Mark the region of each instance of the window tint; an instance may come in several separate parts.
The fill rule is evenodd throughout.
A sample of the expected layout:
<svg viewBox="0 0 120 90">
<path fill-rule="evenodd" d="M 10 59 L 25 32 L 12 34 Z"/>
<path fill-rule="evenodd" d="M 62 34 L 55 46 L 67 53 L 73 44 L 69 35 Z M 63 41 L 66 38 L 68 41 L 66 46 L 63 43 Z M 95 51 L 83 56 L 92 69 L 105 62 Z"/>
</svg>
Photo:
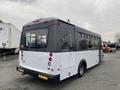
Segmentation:
<svg viewBox="0 0 120 90">
<path fill-rule="evenodd" d="M 40 30 L 36 30 L 26 31 L 25 36 L 25 41 L 26 39 L 25 46 L 25 47 L 30 48 L 45 48 L 47 45 L 47 39 L 48 33 L 48 29 L 38 29 Z"/>
<path fill-rule="evenodd" d="M 84 50 L 87 49 L 87 40 L 83 39 L 84 40 L 81 40 L 79 44 L 80 48 L 80 49 Z"/>
<path fill-rule="evenodd" d="M 69 49 L 69 45 L 68 38 L 68 33 L 66 31 L 66 33 L 62 35 L 61 40 L 61 48 L 64 49 Z"/>
<path fill-rule="evenodd" d="M 76 32 L 75 31 L 76 37 L 76 49 L 79 50 L 83 50 L 94 49 L 98 49 L 100 45 L 100 39 L 97 38 L 93 36 L 85 34 L 86 33 Z"/>
<path fill-rule="evenodd" d="M 67 28 L 66 29 L 64 28 L 63 30 L 61 30 L 61 37 L 60 37 L 60 42 L 61 42 L 61 44 L 60 46 L 62 51 L 71 51 L 75 49 L 75 42 L 74 42 L 74 30 L 68 30 Z M 64 29 L 65 29 L 65 30 Z"/>
</svg>

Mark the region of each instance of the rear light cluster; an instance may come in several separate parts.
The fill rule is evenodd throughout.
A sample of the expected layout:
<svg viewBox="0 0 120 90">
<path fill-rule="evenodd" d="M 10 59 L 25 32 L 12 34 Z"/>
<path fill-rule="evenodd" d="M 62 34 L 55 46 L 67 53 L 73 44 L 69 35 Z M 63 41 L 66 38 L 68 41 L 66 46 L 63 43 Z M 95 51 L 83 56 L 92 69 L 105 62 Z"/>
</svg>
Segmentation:
<svg viewBox="0 0 120 90">
<path fill-rule="evenodd" d="M 51 51 L 49 54 L 49 62 L 53 61 L 52 60 L 52 57 L 53 55 Z"/>
<path fill-rule="evenodd" d="M 52 57 L 49 57 L 49 61 L 52 61 Z"/>
<path fill-rule="evenodd" d="M 54 70 L 50 68 L 52 60 L 53 53 L 51 52 L 50 51 L 49 56 L 48 60 L 49 60 L 48 65 L 48 67 L 49 65 L 48 70 L 54 71 Z"/>
<path fill-rule="evenodd" d="M 49 56 L 48 61 L 49 59 L 48 63 L 48 67 L 49 65 L 48 70 L 54 71 L 54 69 L 50 68 L 52 60 L 53 53 L 51 52 L 50 51 Z M 59 67 L 57 70 L 60 71 Z"/>
</svg>

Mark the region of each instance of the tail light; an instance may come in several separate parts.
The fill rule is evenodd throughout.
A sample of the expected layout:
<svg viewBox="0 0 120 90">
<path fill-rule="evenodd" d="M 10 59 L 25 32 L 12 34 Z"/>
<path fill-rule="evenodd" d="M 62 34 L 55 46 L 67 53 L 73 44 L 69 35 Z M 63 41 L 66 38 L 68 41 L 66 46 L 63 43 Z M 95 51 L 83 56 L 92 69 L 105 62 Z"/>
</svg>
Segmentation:
<svg viewBox="0 0 120 90">
<path fill-rule="evenodd" d="M 50 69 L 51 64 L 53 53 L 51 52 L 50 51 L 49 56 L 48 61 L 49 59 L 48 64 L 49 67 L 48 68 L 49 71 Z M 51 71 L 52 71 L 52 70 L 51 69 Z"/>
<path fill-rule="evenodd" d="M 49 61 L 53 61 L 52 60 L 53 53 L 51 51 L 49 54 Z"/>
<path fill-rule="evenodd" d="M 52 57 L 53 55 L 52 51 L 51 53 L 50 51 L 49 56 Z"/>
<path fill-rule="evenodd" d="M 49 61 L 52 61 L 52 57 L 49 57 Z"/>
</svg>

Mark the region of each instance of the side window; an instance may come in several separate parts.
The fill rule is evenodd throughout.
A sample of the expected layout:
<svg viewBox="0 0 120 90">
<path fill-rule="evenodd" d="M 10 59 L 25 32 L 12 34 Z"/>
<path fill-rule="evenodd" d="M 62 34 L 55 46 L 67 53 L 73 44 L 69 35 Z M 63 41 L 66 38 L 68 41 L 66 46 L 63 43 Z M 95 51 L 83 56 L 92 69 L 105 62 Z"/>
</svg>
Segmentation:
<svg viewBox="0 0 120 90">
<path fill-rule="evenodd" d="M 69 45 L 68 40 L 68 33 L 67 32 L 63 34 L 61 38 L 61 49 L 68 49 Z"/>
<path fill-rule="evenodd" d="M 74 30 L 70 30 L 68 35 L 69 39 L 69 50 L 73 51 L 75 49 L 75 45 L 74 36 Z"/>
<path fill-rule="evenodd" d="M 82 50 L 86 50 L 87 48 L 87 41 L 84 37 L 84 39 L 80 41 L 80 46 Z"/>
<path fill-rule="evenodd" d="M 95 43 L 95 48 L 98 49 L 99 49 L 100 45 L 100 39 L 96 38 Z"/>
<path fill-rule="evenodd" d="M 93 44 L 91 39 L 89 39 L 88 42 L 88 47 L 89 49 L 93 48 Z"/>
<path fill-rule="evenodd" d="M 68 31 L 68 28 L 65 29 L 64 27 L 65 30 L 61 30 L 61 40 L 60 38 L 61 44 L 61 50 L 64 51 L 73 51 L 75 48 L 74 35 L 74 31 L 71 27 Z"/>
<path fill-rule="evenodd" d="M 88 36 L 81 32 L 75 32 L 76 38 L 76 49 L 79 50 L 86 50 L 88 46 L 87 43 L 88 43 L 86 37 Z"/>
<path fill-rule="evenodd" d="M 87 35 L 83 33 L 82 32 L 82 37 L 79 38 L 81 38 L 79 44 L 81 50 L 86 50 L 88 47 Z"/>
<path fill-rule="evenodd" d="M 75 31 L 77 32 L 75 32 L 76 42 L 76 50 L 84 50 L 95 49 L 99 49 L 100 45 L 100 39 L 94 36 L 80 32 Z"/>
<path fill-rule="evenodd" d="M 75 31 L 75 37 L 76 41 L 75 39 L 76 43 L 76 50 L 81 50 L 81 37 L 83 37 L 83 34 L 80 32 Z"/>
<path fill-rule="evenodd" d="M 98 38 L 94 37 L 93 36 L 90 40 L 89 47 L 89 49 L 98 49 L 100 45 L 100 40 Z"/>
</svg>

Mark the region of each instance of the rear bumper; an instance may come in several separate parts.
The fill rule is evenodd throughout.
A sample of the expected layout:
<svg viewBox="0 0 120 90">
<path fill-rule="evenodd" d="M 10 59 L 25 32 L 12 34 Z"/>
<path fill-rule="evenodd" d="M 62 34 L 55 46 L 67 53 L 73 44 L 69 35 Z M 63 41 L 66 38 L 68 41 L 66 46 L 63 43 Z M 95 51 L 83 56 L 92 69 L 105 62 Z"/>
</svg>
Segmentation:
<svg viewBox="0 0 120 90">
<path fill-rule="evenodd" d="M 32 76 L 40 78 L 46 80 L 59 81 L 60 81 L 60 75 L 52 75 L 45 73 L 39 72 L 32 70 L 19 66 L 18 67 L 17 65 L 16 70 L 22 73 L 23 74 L 28 74 Z"/>
</svg>

